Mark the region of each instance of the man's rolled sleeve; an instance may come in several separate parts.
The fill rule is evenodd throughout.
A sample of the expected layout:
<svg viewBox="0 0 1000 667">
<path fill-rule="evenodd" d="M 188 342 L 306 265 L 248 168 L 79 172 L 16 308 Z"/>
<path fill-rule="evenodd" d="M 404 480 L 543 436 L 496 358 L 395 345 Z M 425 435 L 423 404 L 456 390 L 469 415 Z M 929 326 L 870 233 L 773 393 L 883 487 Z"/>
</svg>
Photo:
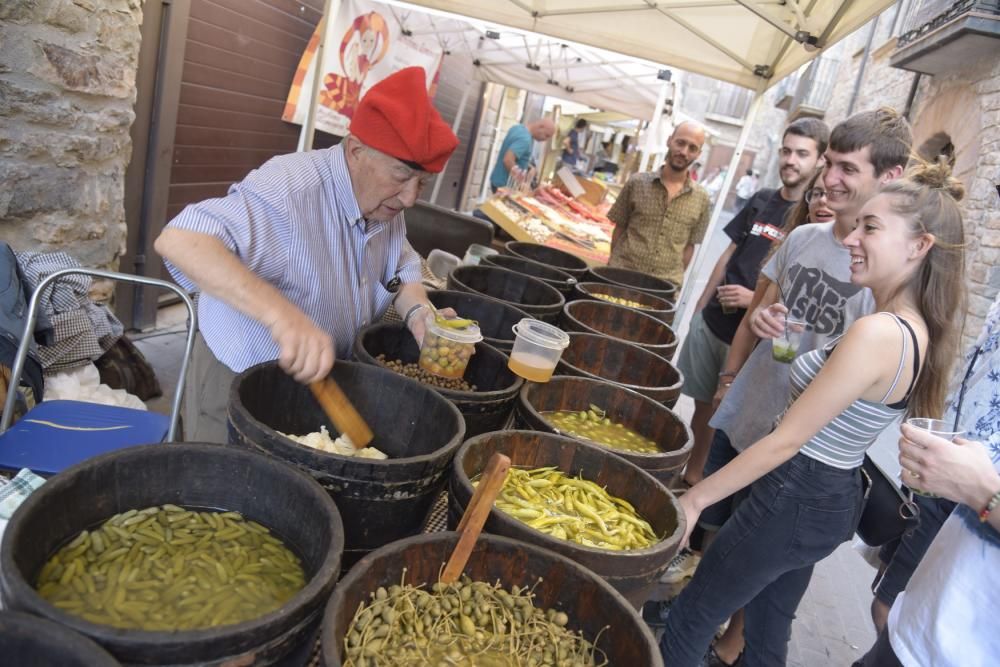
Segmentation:
<svg viewBox="0 0 1000 667">
<path fill-rule="evenodd" d="M 408 242 L 404 242 L 400 256 L 399 262 L 397 263 L 396 272 L 403 284 L 418 283 L 422 282 L 421 259 L 419 254 L 412 248 Z"/>
<path fill-rule="evenodd" d="M 779 246 L 777 250 L 774 254 L 761 270 L 761 274 L 773 282 L 778 283 L 780 277 L 784 274 L 787 267 L 790 250 L 793 244 L 788 243 L 789 239 L 787 238 Z"/>
<path fill-rule="evenodd" d="M 519 168 L 526 170 L 529 164 L 532 148 L 532 142 L 530 137 L 519 137 L 513 141 L 509 148 L 514 154 L 516 158 L 516 163 Z"/>
<path fill-rule="evenodd" d="M 247 185 L 249 179 L 243 183 L 232 185 L 226 197 L 210 199 L 188 206 L 168 224 L 166 228 L 179 229 L 200 233 L 216 238 L 248 268 L 263 279 L 276 284 L 284 274 L 287 262 L 288 240 L 288 214 L 280 198 L 266 190 L 260 191 Z M 168 271 L 181 286 L 190 291 L 196 291 L 196 285 L 175 266 L 166 260 Z"/>
<path fill-rule="evenodd" d="M 702 208 L 701 214 L 696 224 L 692 227 L 688 242 L 691 245 L 696 245 L 701 243 L 706 233 L 710 218 L 711 209 L 706 203 Z"/>
<path fill-rule="evenodd" d="M 615 202 L 606 214 L 608 219 L 615 223 L 617 230 L 624 230 L 627 225 L 630 212 L 630 202 L 631 192 L 633 185 L 633 180 L 629 179 L 626 183 Z"/>
</svg>

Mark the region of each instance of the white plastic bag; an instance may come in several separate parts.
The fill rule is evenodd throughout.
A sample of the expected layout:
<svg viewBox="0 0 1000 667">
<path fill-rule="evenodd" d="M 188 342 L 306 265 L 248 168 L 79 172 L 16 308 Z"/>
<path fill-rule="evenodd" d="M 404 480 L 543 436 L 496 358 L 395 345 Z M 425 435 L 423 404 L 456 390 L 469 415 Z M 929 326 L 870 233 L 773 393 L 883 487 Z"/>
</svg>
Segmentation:
<svg viewBox="0 0 1000 667">
<path fill-rule="evenodd" d="M 146 410 L 146 406 L 138 397 L 120 389 L 113 389 L 107 385 L 101 383 L 98 369 L 93 363 L 74 369 L 45 377 L 44 401 L 55 400 L 74 400 L 142 410 Z"/>
</svg>

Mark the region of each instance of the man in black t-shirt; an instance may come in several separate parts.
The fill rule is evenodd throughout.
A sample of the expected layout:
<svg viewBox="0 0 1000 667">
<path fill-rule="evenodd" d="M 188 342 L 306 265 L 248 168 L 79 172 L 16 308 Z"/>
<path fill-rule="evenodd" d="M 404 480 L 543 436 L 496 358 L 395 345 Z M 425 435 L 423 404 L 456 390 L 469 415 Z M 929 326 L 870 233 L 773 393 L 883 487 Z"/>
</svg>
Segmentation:
<svg viewBox="0 0 1000 667">
<path fill-rule="evenodd" d="M 724 229 L 731 241 L 716 263 L 698 302 L 678 358 L 678 366 L 684 377 L 682 392 L 694 399 L 695 408 L 691 423 L 695 443 L 684 475 L 685 483 L 694 484 L 702 479 L 702 472 L 713 435 L 708 423 L 712 415 L 712 401 L 729 346 L 752 298 L 759 271 L 772 246 L 784 239 L 783 229 L 787 212 L 800 199 L 807 184 L 821 163 L 829 135 L 827 126 L 817 119 L 803 118 L 792 123 L 785 130 L 779 156 L 780 178 L 784 187 L 777 190 L 762 190 L 754 194 Z"/>
</svg>

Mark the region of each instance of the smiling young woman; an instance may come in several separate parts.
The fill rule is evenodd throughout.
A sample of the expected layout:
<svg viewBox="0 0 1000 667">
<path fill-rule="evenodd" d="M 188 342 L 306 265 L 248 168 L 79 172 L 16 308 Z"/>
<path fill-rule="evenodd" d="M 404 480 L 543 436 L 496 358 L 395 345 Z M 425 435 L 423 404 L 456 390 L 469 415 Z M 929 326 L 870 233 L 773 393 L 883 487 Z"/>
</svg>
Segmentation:
<svg viewBox="0 0 1000 667">
<path fill-rule="evenodd" d="M 886 427 L 901 416 L 940 417 L 950 364 L 955 358 L 965 300 L 962 220 L 957 204 L 963 190 L 944 164 L 920 164 L 903 178 L 886 184 L 861 210 L 857 227 L 843 241 L 852 254 L 852 282 L 872 289 L 877 313 L 856 320 L 845 333 L 821 348 L 799 355 L 791 366 L 791 402 L 773 431 L 689 491 L 679 501 L 692 528 L 704 508 L 749 486 L 751 495 L 741 504 L 706 551 L 694 576 L 670 609 L 660 651 L 670 667 L 687 667 L 699 664 L 717 627 L 737 609 L 746 608 L 744 664 L 784 665 L 791 623 L 815 564 L 854 534 L 861 513 L 863 497 L 859 469 L 866 450 Z"/>
</svg>

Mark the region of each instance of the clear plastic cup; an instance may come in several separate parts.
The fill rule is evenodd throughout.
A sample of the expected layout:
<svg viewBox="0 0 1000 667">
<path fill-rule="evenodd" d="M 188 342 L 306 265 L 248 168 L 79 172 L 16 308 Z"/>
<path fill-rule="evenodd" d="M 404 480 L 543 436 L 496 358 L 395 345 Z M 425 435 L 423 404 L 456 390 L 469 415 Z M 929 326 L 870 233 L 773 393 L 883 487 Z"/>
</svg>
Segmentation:
<svg viewBox="0 0 1000 667">
<path fill-rule="evenodd" d="M 721 310 L 723 314 L 734 314 L 737 312 L 737 308 L 733 306 L 729 305 L 722 304 L 720 300 Z M 717 300 L 722 287 L 728 284 L 724 279 L 721 285 L 717 287 Z"/>
<path fill-rule="evenodd" d="M 483 257 L 498 254 L 498 250 L 479 244 L 471 244 L 468 248 L 462 260 L 462 265 L 472 266 L 479 265 Z"/>
<path fill-rule="evenodd" d="M 806 328 L 806 323 L 798 320 L 786 319 L 784 332 L 781 337 L 776 338 L 772 340 L 772 356 L 774 360 L 783 363 L 791 363 L 797 355 L 802 336 Z"/>
<path fill-rule="evenodd" d="M 564 349 L 569 345 L 569 336 L 562 330 L 550 324 L 535 319 L 524 318 L 512 327 L 515 339 L 507 366 L 516 374 L 529 381 L 544 383 L 549 381 Z"/>
<path fill-rule="evenodd" d="M 438 322 L 433 312 L 426 316 L 426 328 L 418 362 L 421 368 L 438 376 L 451 379 L 462 378 L 471 357 L 475 351 L 475 344 L 483 339 L 479 328 L 476 324 L 463 328 L 453 328 Z"/>
<path fill-rule="evenodd" d="M 908 418 L 906 424 L 912 427 L 953 442 L 956 438 L 964 436 L 965 430 L 954 430 L 952 425 L 944 420 L 929 418 Z M 910 483 L 913 477 L 908 477 L 903 480 L 909 490 L 916 494 L 927 497 L 936 498 L 936 494 L 929 493 L 916 488 Z"/>
</svg>

